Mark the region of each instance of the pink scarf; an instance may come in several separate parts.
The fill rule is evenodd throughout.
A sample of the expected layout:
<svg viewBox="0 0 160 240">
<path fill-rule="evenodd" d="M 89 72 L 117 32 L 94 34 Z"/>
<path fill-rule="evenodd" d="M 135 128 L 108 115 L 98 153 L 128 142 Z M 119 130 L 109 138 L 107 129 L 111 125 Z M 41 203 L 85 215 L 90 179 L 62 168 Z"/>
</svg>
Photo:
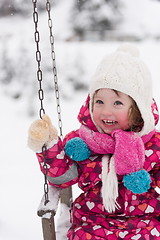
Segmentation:
<svg viewBox="0 0 160 240">
<path fill-rule="evenodd" d="M 151 138 L 155 131 L 155 130 L 149 133 L 149 134 L 142 137 L 139 136 L 138 133 L 132 132 L 127 132 L 119 129 L 112 132 L 112 134 L 110 135 L 98 132 L 96 132 L 83 125 L 80 128 L 79 132 L 79 136 L 85 141 L 89 148 L 93 153 L 104 154 L 114 154 L 116 174 L 123 175 L 133 172 L 137 171 L 143 168 L 145 158 L 145 154 L 144 143 L 145 143 Z"/>
<path fill-rule="evenodd" d="M 103 201 L 105 208 L 108 212 L 112 212 L 119 208 L 119 206 L 116 200 L 118 196 L 118 185 L 117 174 L 124 175 L 141 170 L 143 167 L 145 159 L 145 150 L 144 145 L 154 134 L 155 130 L 146 135 L 142 137 L 139 136 L 138 133 L 132 132 L 127 132 L 119 129 L 112 132 L 112 134 L 110 135 L 94 131 L 83 125 L 79 128 L 79 135 L 85 142 L 93 153 L 103 154 L 102 159 L 102 188 L 101 192 Z M 109 154 L 112 154 L 111 158 Z"/>
</svg>

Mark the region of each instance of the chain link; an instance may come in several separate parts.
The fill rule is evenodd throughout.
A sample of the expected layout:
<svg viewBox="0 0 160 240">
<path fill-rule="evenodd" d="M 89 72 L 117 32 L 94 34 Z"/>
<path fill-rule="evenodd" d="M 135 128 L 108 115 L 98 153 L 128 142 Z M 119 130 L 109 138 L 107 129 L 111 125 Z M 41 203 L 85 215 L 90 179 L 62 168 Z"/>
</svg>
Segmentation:
<svg viewBox="0 0 160 240">
<path fill-rule="evenodd" d="M 40 35 L 38 29 L 38 19 L 37 4 L 37 0 L 32 0 L 33 4 L 33 20 L 35 28 L 35 32 L 34 34 L 36 46 L 36 52 L 37 70 L 37 79 L 39 83 L 39 87 L 38 94 L 40 102 L 40 106 L 39 115 L 42 120 L 43 113 L 44 115 L 45 113 L 45 111 L 43 106 L 44 94 L 42 87 L 42 80 L 43 76 L 41 68 L 41 60 L 40 43 Z M 42 148 L 42 152 L 44 159 L 44 167 L 43 165 L 44 171 L 44 192 L 45 200 L 44 204 L 46 205 L 49 201 L 48 192 L 49 192 L 47 178 L 47 174 L 48 170 L 46 160 L 46 149 L 47 151 L 45 144 Z"/>
<path fill-rule="evenodd" d="M 56 66 L 56 62 L 54 46 L 54 38 L 52 29 L 53 27 L 51 16 L 51 5 L 49 0 L 46 0 L 46 8 L 48 15 L 48 20 L 49 34 L 51 49 L 52 68 L 54 78 L 55 94 L 57 105 L 58 122 L 58 124 L 60 132 L 60 136 L 63 140 L 62 123 L 61 115 L 60 98 L 58 82 L 57 71 Z"/>
<path fill-rule="evenodd" d="M 48 184 L 47 177 L 48 170 L 46 160 L 46 151 L 47 149 L 45 145 L 42 147 L 42 152 L 44 160 L 44 167 L 43 165 L 44 173 L 44 195 L 45 199 L 44 204 L 45 206 L 49 201 L 49 195 L 48 197 L 49 192 L 49 188 Z"/>
<path fill-rule="evenodd" d="M 41 60 L 40 43 L 40 35 L 38 29 L 38 17 L 37 4 L 37 0 L 32 0 L 33 4 L 33 20 L 35 28 L 34 37 L 36 45 L 36 53 L 37 69 L 37 79 L 39 83 L 39 87 L 38 94 L 40 102 L 40 108 L 39 115 L 42 120 L 43 113 L 44 115 L 45 113 L 45 111 L 43 105 L 44 93 L 42 87 L 42 80 L 43 76 L 41 68 Z"/>
</svg>

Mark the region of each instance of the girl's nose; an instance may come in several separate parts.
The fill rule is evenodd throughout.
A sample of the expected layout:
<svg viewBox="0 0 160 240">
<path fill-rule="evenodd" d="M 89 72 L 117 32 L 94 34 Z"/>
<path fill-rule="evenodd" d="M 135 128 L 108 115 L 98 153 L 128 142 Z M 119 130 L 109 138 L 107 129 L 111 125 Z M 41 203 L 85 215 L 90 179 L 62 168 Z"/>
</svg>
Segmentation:
<svg viewBox="0 0 160 240">
<path fill-rule="evenodd" d="M 112 110 L 109 106 L 105 106 L 107 107 L 104 107 L 102 111 L 102 115 L 105 117 L 113 115 L 112 114 Z"/>
</svg>

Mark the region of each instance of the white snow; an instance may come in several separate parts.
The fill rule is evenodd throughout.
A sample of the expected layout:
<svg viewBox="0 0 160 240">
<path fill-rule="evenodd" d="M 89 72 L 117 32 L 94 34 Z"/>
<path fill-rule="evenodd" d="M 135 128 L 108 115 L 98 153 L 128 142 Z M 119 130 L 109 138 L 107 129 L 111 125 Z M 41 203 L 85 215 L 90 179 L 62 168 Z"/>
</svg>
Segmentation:
<svg viewBox="0 0 160 240">
<path fill-rule="evenodd" d="M 160 37 L 159 27 L 160 17 L 159 11 L 160 13 L 160 5 L 158 1 L 142 0 L 141 1 L 137 0 L 131 0 L 129 1 L 125 0 L 127 1 L 122 1 L 124 5 L 123 14 L 125 17 L 123 22 L 120 28 L 123 32 L 127 32 L 131 34 L 135 34 L 141 38 L 149 38 L 157 35 L 157 33 Z"/>
<path fill-rule="evenodd" d="M 58 189 L 51 186 L 48 186 L 48 195 L 49 203 L 48 201 L 45 205 L 45 199 L 44 194 L 42 198 L 42 199 L 38 208 L 38 212 L 40 209 L 40 211 L 44 211 L 44 212 L 48 210 L 56 212 L 57 210 L 60 194 L 59 190 Z M 47 217 L 46 213 L 44 217 L 47 218 Z"/>
<path fill-rule="evenodd" d="M 26 111 L 29 99 L 25 97 L 31 93 L 29 92 L 18 100 L 14 100 L 8 97 L 7 93 L 2 93 L 3 87 L 1 87 L 0 102 L 1 117 L 0 120 L 1 144 L 0 190 L 1 191 L 0 204 L 0 239 L 5 240 L 42 240 L 41 220 L 36 214 L 43 192 L 43 176 L 40 171 L 38 163 L 34 153 L 27 147 L 27 131 L 31 123 L 35 118 L 28 117 Z M 66 64 L 66 71 L 60 72 L 59 81 L 63 80 L 68 71 L 74 71 L 75 65 L 67 65 L 67 59 L 72 57 L 74 60 L 77 54 L 81 53 L 81 57 L 80 61 L 84 62 L 86 69 L 86 80 L 88 82 L 98 63 L 105 53 L 110 53 L 119 46 L 120 42 L 82 42 L 70 43 L 56 42 L 56 50 L 59 69 Z M 160 45 L 158 41 L 146 37 L 144 41 L 134 43 L 139 47 L 142 58 L 148 65 L 151 71 L 153 80 L 153 89 L 154 97 L 160 107 L 160 87 L 159 83 L 160 75 Z M 33 30 L 31 20 L 13 18 L 7 19 L 1 19 L 0 26 L 4 33 L 1 44 L 5 44 L 6 35 L 11 37 L 10 47 L 13 57 L 16 61 L 17 55 L 16 50 L 22 42 L 26 43 L 25 34 L 31 36 Z M 64 134 L 78 127 L 77 115 L 80 107 L 87 96 L 87 92 L 82 92 L 76 93 L 72 90 L 71 94 L 73 97 L 68 100 L 61 98 L 63 126 Z M 142 23 L 139 27 L 133 26 L 138 35 L 142 31 L 145 23 L 145 30 L 149 25 L 150 33 L 160 32 L 159 25 L 160 21 L 154 22 L 152 26 L 146 19 L 142 19 L 140 14 L 130 20 L 129 17 L 131 13 L 129 11 L 128 24 L 132 28 L 134 22 L 138 24 L 138 16 Z M 55 102 L 54 98 L 46 103 L 46 111 L 51 117 L 54 124 L 57 125 L 57 119 Z M 127 2 L 135 2 L 139 10 L 144 13 L 144 6 L 148 7 L 149 0 L 137 1 L 133 0 Z M 63 21 L 58 21 L 59 18 L 63 19 L 63 12 L 61 13 L 59 8 L 57 16 L 57 24 L 63 31 Z M 159 8 L 158 3 L 154 3 L 154 10 L 149 13 L 154 18 Z M 62 38 L 70 33 L 66 23 Z M 75 185 L 73 191 L 74 199 L 80 191 Z M 38 119 L 38 114 L 39 102 L 36 100 L 29 105 L 36 105 Z M 69 89 L 60 82 L 62 86 L 62 92 L 71 90 Z M 30 46 L 29 51 L 34 51 L 34 43 Z M 62 219 L 66 222 L 68 215 L 63 215 Z M 64 214 L 68 209 L 59 212 L 59 215 Z M 63 232 L 69 227 L 67 226 L 61 231 Z M 35 64 L 35 60 L 33 56 L 33 67 Z M 11 36 L 16 30 L 15 37 Z M 58 219 L 56 225 L 59 225 L 60 221 Z M 64 237 L 59 237 L 58 240 L 64 239 Z M 124 32 L 128 27 L 124 26 Z M 1 45 L 0 50 L 5 45 Z M 66 207 L 62 205 L 62 210 Z M 62 8 L 65 14 L 65 8 Z"/>
</svg>

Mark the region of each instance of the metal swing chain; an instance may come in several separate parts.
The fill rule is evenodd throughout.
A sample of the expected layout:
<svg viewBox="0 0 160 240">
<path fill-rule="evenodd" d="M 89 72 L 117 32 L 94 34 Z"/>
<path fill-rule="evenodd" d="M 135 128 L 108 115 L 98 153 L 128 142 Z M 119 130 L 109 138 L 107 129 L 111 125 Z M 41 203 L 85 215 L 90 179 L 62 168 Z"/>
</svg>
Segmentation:
<svg viewBox="0 0 160 240">
<path fill-rule="evenodd" d="M 58 122 L 59 129 L 60 133 L 60 136 L 63 140 L 62 125 L 61 115 L 60 98 L 58 82 L 57 73 L 56 62 L 54 46 L 54 38 L 52 29 L 53 27 L 51 16 L 51 5 L 49 0 L 46 0 L 46 8 L 48 15 L 48 20 L 49 34 L 51 49 L 52 68 L 54 79 L 55 93 L 57 105 Z"/>
<path fill-rule="evenodd" d="M 42 88 L 42 80 L 41 59 L 40 44 L 40 35 L 38 29 L 38 17 L 37 4 L 37 0 L 32 0 L 33 4 L 33 20 L 35 27 L 35 32 L 34 34 L 36 46 L 36 59 L 38 67 L 37 74 L 37 79 L 39 83 L 39 87 L 38 94 L 40 102 L 40 109 L 39 113 L 41 120 L 44 113 L 45 115 L 45 111 L 43 106 L 44 92 Z M 55 57 L 54 42 L 54 38 L 52 30 L 53 24 L 52 26 L 51 12 L 51 8 L 50 1 L 46 0 L 46 8 L 48 15 L 48 26 L 49 28 L 51 49 L 52 67 L 54 77 L 55 93 L 57 104 L 58 124 L 61 138 L 63 139 L 62 127 L 61 112 L 58 82 L 57 73 Z M 44 204 L 46 205 L 49 201 L 48 192 L 49 192 L 47 178 L 47 174 L 48 170 L 46 161 L 46 157 L 45 153 L 47 149 L 45 145 L 42 148 L 42 152 L 44 159 L 44 165 L 43 167 L 45 171 L 44 174 L 44 192 L 45 200 Z"/>
<path fill-rule="evenodd" d="M 40 104 L 40 108 L 39 115 L 42 120 L 43 113 L 44 115 L 45 113 L 45 111 L 43 106 L 44 94 L 42 87 L 42 78 L 41 61 L 41 55 L 39 43 L 40 43 L 40 35 L 38 29 L 38 19 L 37 4 L 37 0 L 32 0 L 33 4 L 33 20 L 35 27 L 35 31 L 34 35 L 36 46 L 36 52 L 37 70 L 37 79 L 39 84 L 38 97 L 39 95 Z M 45 205 L 49 202 L 48 191 L 49 193 L 47 178 L 47 174 L 48 170 L 46 160 L 46 154 L 45 156 L 46 150 L 47 150 L 45 144 L 42 148 L 42 152 L 44 159 L 44 165 L 43 167 L 45 171 L 44 172 L 44 194 L 45 200 L 44 205 Z"/>
</svg>

